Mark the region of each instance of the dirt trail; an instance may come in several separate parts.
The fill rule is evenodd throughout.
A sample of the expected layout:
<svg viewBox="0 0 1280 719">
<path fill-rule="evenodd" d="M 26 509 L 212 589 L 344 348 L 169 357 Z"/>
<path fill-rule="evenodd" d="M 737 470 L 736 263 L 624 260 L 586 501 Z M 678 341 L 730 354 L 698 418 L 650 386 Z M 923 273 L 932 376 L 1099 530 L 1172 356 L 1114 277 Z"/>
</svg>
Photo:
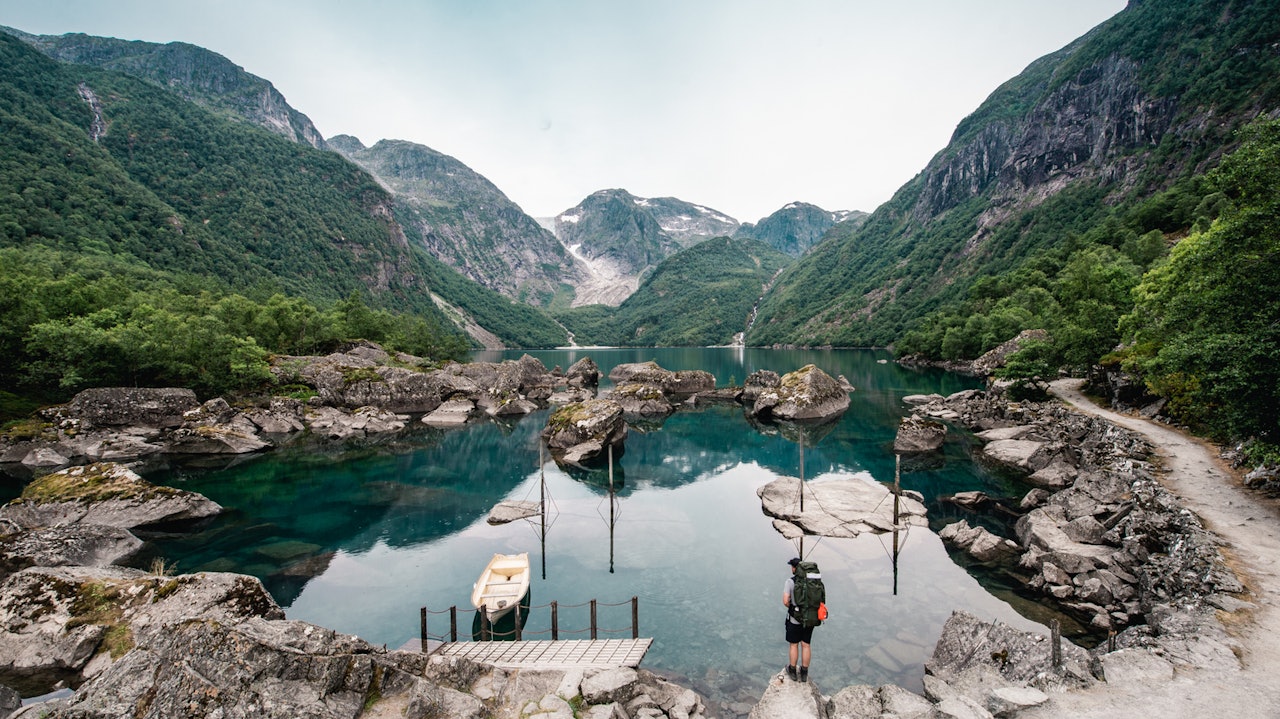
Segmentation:
<svg viewBox="0 0 1280 719">
<path fill-rule="evenodd" d="M 1055 695 L 1049 704 L 1018 716 L 1087 718 L 1140 717 L 1147 719 L 1226 717 L 1233 719 L 1277 719 L 1280 715 L 1280 515 L 1276 503 L 1243 488 L 1237 476 L 1220 460 L 1212 446 L 1164 425 L 1098 407 L 1080 392 L 1082 380 L 1069 379 L 1053 382 L 1052 393 L 1082 411 L 1098 415 L 1147 437 L 1156 448 L 1163 469 L 1160 481 L 1223 542 L 1222 551 L 1252 594 L 1244 598 L 1256 605 L 1256 609 L 1228 618 L 1225 623 L 1243 647 L 1241 671 L 1178 668 L 1171 682 L 1154 684 L 1102 685 L 1090 690 Z"/>
</svg>

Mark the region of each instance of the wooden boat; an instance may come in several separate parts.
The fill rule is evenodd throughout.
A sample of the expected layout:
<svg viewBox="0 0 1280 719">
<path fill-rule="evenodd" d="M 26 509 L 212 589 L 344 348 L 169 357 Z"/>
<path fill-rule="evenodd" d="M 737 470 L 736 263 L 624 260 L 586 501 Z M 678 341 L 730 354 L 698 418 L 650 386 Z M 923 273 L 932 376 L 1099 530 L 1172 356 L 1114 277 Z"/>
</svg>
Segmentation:
<svg viewBox="0 0 1280 719">
<path fill-rule="evenodd" d="M 473 588 L 472 603 L 477 610 L 485 609 L 491 622 L 513 610 L 528 591 L 530 583 L 530 570 L 527 552 L 513 555 L 495 554 L 483 570 Z"/>
</svg>

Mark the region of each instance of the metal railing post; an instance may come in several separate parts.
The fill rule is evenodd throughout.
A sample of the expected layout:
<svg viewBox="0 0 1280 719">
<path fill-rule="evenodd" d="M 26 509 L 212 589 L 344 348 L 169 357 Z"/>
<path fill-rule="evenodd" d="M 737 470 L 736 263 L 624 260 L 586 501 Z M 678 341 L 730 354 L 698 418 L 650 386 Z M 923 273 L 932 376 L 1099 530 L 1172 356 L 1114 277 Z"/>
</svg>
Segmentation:
<svg viewBox="0 0 1280 719">
<path fill-rule="evenodd" d="M 458 641 L 457 636 L 457 607 L 455 605 L 450 607 L 450 640 L 455 643 Z"/>
<path fill-rule="evenodd" d="M 552 640 L 558 640 L 559 629 L 558 624 L 558 602 L 553 600 L 550 605 L 551 607 L 551 632 Z"/>
<path fill-rule="evenodd" d="M 597 602 L 594 598 L 590 600 L 590 636 L 592 640 L 597 639 Z"/>
<path fill-rule="evenodd" d="M 521 608 L 518 600 L 514 608 L 515 630 L 515 641 L 522 641 L 521 616 Z"/>
<path fill-rule="evenodd" d="M 639 636 L 638 627 L 638 596 L 633 595 L 631 600 L 632 618 L 632 638 L 637 640 Z"/>
<path fill-rule="evenodd" d="M 420 610 L 420 650 L 423 654 L 428 652 L 428 640 L 427 617 L 427 609 L 424 605 Z"/>
</svg>

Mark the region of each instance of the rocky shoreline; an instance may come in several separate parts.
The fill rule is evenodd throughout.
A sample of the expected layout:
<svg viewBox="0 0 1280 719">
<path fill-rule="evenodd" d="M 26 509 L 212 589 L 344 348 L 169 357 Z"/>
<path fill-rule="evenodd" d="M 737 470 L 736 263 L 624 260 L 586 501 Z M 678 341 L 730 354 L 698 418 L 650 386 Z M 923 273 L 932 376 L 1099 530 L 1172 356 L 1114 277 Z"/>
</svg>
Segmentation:
<svg viewBox="0 0 1280 719">
<path fill-rule="evenodd" d="M 306 623 L 289 621 L 255 578 L 207 572 L 175 577 L 116 566 L 140 546 L 130 529 L 158 525 L 172 531 L 220 510 L 201 498 L 154 492 L 119 464 L 104 463 L 55 472 L 63 484 L 0 509 L 0 659 L 9 667 L 0 679 L 29 695 L 61 686 L 78 687 L 70 697 L 18 711 L 17 716 L 171 716 L 185 713 L 275 716 L 495 716 L 690 717 L 723 715 L 695 693 L 645 671 L 531 673 L 505 671 L 382 648 Z M 1006 717 L 1037 706 L 1052 707 L 1053 695 L 1109 682 L 1165 680 L 1183 666 L 1239 667 L 1235 644 L 1218 615 L 1248 610 L 1242 586 L 1223 560 L 1212 535 L 1161 486 L 1149 446 L 1135 434 L 1053 403 L 1013 402 L 994 389 L 912 399 L 913 451 L 928 452 L 947 425 L 985 440 L 983 458 L 1024 476 L 1030 487 L 1022 497 L 957 497 L 976 514 L 941 531 L 945 541 L 1109 636 L 1092 651 L 1047 639 L 957 613 L 947 624 L 926 667 L 924 697 L 893 686 L 854 686 L 825 697 L 817 686 L 773 678 L 751 717 Z M 7 456 L 40 457 L 74 446 L 82 459 L 146 447 L 227 447 L 228 427 L 251 421 L 258 437 L 271 422 L 250 419 L 262 407 L 232 410 L 163 390 L 160 395 L 136 395 L 136 412 L 120 415 L 120 403 L 81 401 L 74 417 L 65 407 L 54 436 L 9 449 Z M 595 392 L 589 367 L 579 367 L 574 381 L 524 361 L 452 370 L 420 386 L 468 386 L 467 392 L 424 390 L 423 418 L 451 402 L 472 401 L 471 410 L 497 417 L 501 407 L 561 398 L 569 404 Z M 349 405 L 370 398 L 369 377 L 334 380 L 331 363 L 323 396 L 354 418 Z M 691 392 L 680 401 L 733 401 L 748 405 L 789 382 L 762 374 L 727 398 Z M 992 534 L 980 511 L 1020 514 L 1013 537 Z M 88 474 L 117 481 L 93 492 L 77 488 Z M 123 430 L 144 415 L 156 426 L 154 436 Z M 472 375 L 481 375 L 506 391 L 481 390 Z M 0 717 L 18 695 L 0 692 Z M 382 389 L 394 405 L 412 394 Z M 764 406 L 779 406 L 774 393 Z"/>
</svg>

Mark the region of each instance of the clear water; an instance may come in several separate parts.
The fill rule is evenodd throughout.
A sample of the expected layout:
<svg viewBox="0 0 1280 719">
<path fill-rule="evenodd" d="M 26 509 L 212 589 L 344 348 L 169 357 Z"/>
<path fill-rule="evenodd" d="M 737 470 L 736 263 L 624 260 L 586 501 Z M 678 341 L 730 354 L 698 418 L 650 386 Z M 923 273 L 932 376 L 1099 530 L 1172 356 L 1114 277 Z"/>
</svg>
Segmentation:
<svg viewBox="0 0 1280 719">
<path fill-rule="evenodd" d="M 161 468 L 145 472 L 148 479 L 204 493 L 229 511 L 196 534 L 153 539 L 147 552 L 176 564 L 178 571 L 218 570 L 249 573 L 261 578 L 289 615 L 396 648 L 419 634 L 419 607 L 429 607 L 428 632 L 446 634 L 449 615 L 433 613 L 457 604 L 460 634 L 470 634 L 474 612 L 466 609 L 472 584 L 492 553 L 528 552 L 535 571 L 526 638 L 543 638 L 550 625 L 549 601 L 558 600 L 561 637 L 579 639 L 589 623 L 585 602 L 598 598 L 600 637 L 630 637 L 630 597 L 638 597 L 640 635 L 655 638 L 643 666 L 683 678 L 715 701 L 753 703 L 786 661 L 781 590 L 798 543 L 784 539 L 762 512 L 756 489 L 777 477 L 799 478 L 800 447 L 780 434 L 756 431 L 735 405 L 679 411 L 658 428 L 631 432 L 616 471 L 612 496 L 602 474 L 578 478 L 538 459 L 546 410 L 507 424 L 481 423 L 447 431 L 424 428 L 381 444 L 339 450 L 302 445 L 212 468 Z M 812 678 L 829 693 L 847 684 L 892 682 L 919 691 L 925 662 L 944 622 L 955 608 L 1039 632 L 1045 628 L 1015 611 L 1011 593 L 986 589 L 951 558 L 934 532 L 957 512 L 935 498 L 967 489 L 1014 497 L 1023 491 L 969 461 L 967 437 L 952 434 L 940 463 L 903 469 L 902 484 L 928 497 L 932 523 L 899 536 L 896 564 L 892 535 L 805 541 L 805 554 L 819 563 L 827 583 L 831 619 L 814 633 Z M 899 368 L 882 352 L 714 349 L 592 350 L 530 352 L 551 368 L 590 355 L 606 374 L 617 363 L 654 359 L 668 369 L 707 369 L 720 385 L 739 384 L 756 368 L 784 373 L 811 362 L 857 387 L 842 421 L 804 450 L 805 478 L 812 483 L 851 477 L 892 484 L 895 467 L 891 446 L 906 394 L 955 392 L 975 384 L 962 376 Z M 548 495 L 545 533 L 540 518 L 492 527 L 485 522 L 489 508 L 503 499 L 539 499 L 544 481 Z M 518 353 L 479 353 L 483 361 L 519 357 Z"/>
</svg>

